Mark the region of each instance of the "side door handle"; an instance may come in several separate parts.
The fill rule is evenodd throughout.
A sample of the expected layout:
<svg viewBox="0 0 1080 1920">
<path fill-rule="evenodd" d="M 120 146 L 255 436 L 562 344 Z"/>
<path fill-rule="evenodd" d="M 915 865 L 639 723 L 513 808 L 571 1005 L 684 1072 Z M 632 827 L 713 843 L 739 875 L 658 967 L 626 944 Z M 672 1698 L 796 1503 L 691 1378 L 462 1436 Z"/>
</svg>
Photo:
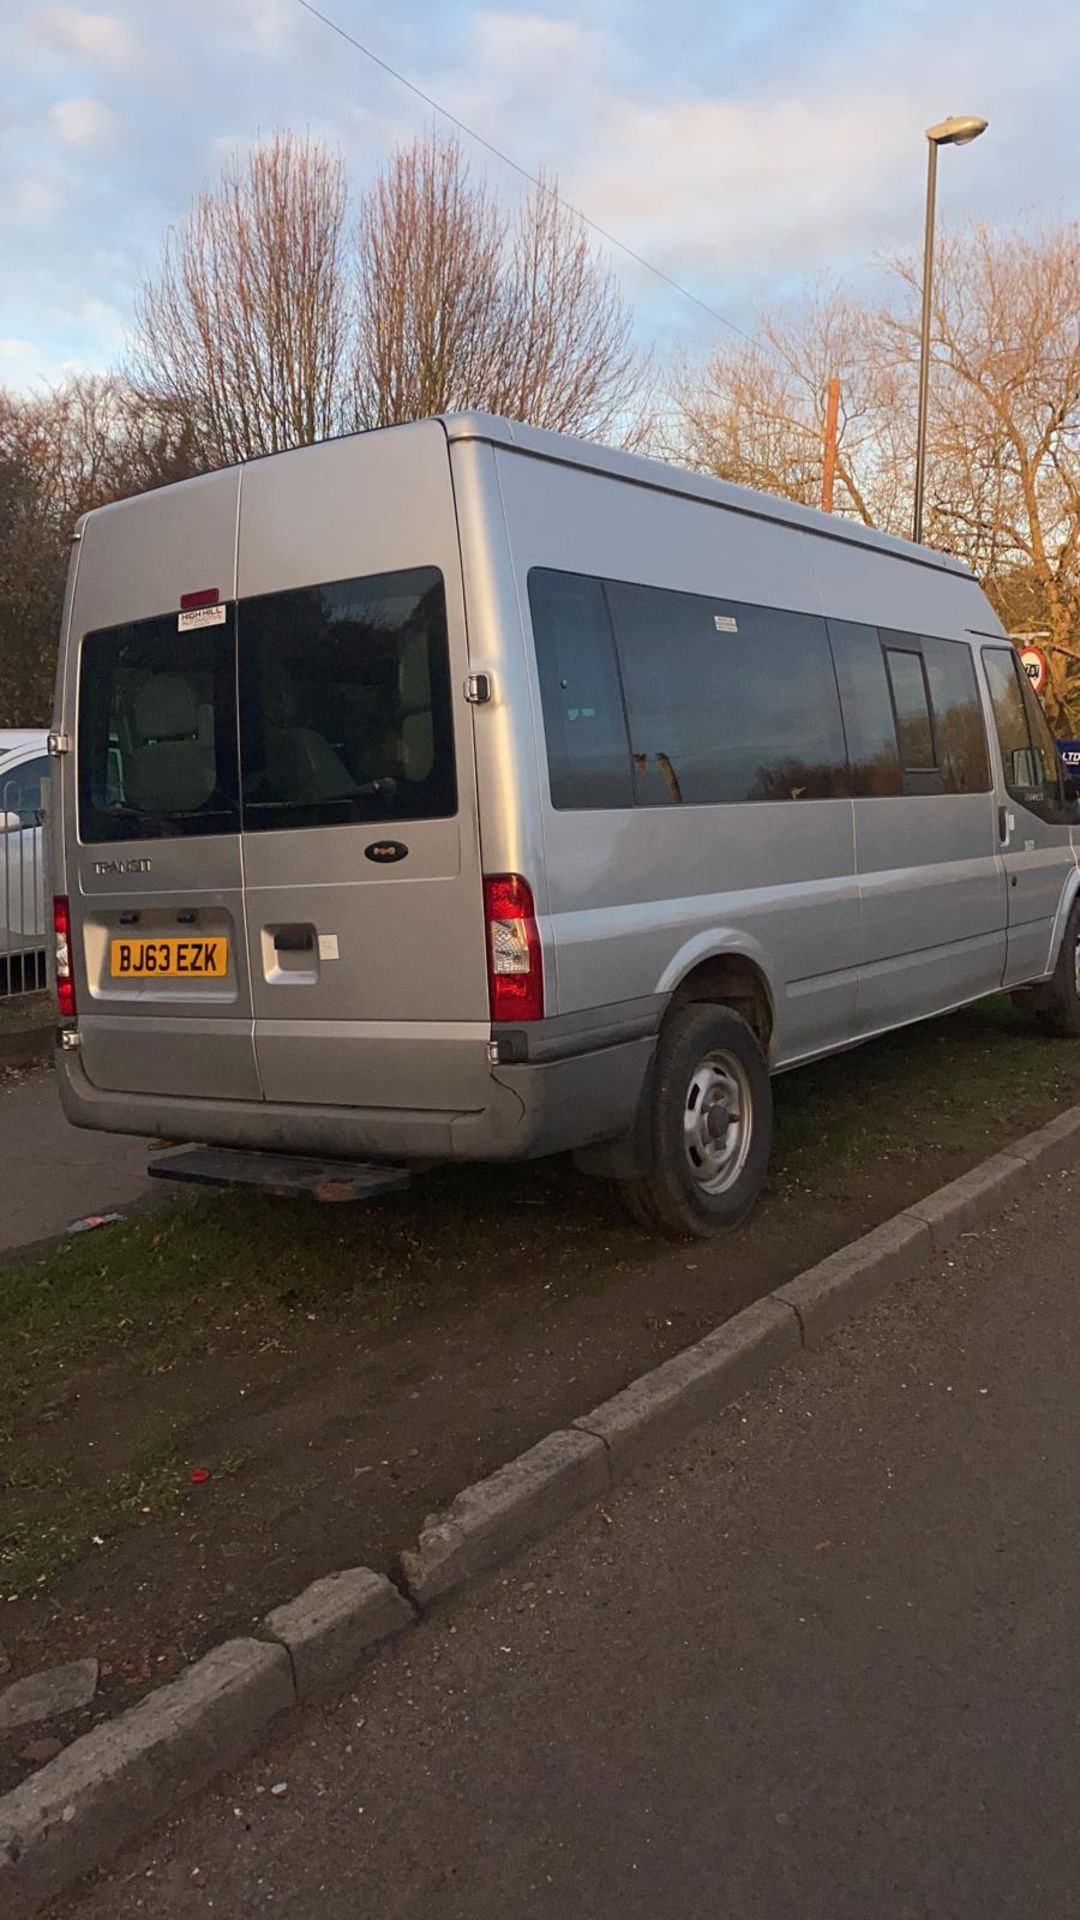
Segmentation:
<svg viewBox="0 0 1080 1920">
<path fill-rule="evenodd" d="M 1002 847 L 1008 846 L 1009 838 L 1009 826 L 1008 813 L 1006 807 L 1002 805 L 998 809 L 999 840 Z"/>
</svg>

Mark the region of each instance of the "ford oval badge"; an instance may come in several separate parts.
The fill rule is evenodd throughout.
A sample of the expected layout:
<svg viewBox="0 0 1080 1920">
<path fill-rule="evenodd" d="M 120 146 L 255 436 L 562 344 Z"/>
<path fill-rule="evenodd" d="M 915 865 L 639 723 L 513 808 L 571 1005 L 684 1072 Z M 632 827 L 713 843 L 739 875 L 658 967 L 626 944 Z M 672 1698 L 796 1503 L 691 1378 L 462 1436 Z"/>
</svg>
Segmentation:
<svg viewBox="0 0 1080 1920">
<path fill-rule="evenodd" d="M 376 864 L 390 864 L 398 862 L 407 857 L 409 849 L 405 844 L 392 840 L 380 840 L 368 845 L 365 850 L 365 857 Z"/>
</svg>

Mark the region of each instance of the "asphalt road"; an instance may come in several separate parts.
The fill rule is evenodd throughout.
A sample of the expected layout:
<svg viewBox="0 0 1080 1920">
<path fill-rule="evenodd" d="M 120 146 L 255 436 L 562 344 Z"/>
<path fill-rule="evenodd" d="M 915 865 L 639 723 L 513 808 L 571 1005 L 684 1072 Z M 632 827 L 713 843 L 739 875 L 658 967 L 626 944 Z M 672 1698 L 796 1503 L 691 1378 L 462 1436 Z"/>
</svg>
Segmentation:
<svg viewBox="0 0 1080 1920">
<path fill-rule="evenodd" d="M 61 1111 L 51 1070 L 37 1069 L 23 1074 L 0 1075 L 0 1257 L 8 1251 L 64 1232 L 70 1223 L 92 1213 L 120 1210 L 146 1195 L 151 1185 L 145 1174 L 147 1142 L 129 1137 L 93 1133 L 71 1127 Z"/>
<path fill-rule="evenodd" d="M 1080 1350 L 1080 1174 L 1046 1178 L 1025 1201 L 744 1402 L 544 1546 L 452 1602 L 333 1706 L 299 1716 L 270 1749 L 61 1910 L 67 1920 L 176 1920 L 282 1914 L 293 1920 L 577 1920 L 1075 1920 L 1080 1910 Z"/>
</svg>

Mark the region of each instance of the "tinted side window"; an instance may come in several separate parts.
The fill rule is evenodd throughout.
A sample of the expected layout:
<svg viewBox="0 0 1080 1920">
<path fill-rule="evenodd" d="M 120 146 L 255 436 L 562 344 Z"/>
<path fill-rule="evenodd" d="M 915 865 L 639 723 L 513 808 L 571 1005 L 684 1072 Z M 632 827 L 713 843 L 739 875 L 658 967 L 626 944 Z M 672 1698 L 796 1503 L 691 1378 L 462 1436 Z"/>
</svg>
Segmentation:
<svg viewBox="0 0 1080 1920">
<path fill-rule="evenodd" d="M 1029 704 L 1038 707 L 1013 648 L 984 648 L 983 660 L 990 691 L 1003 764 L 1006 789 L 1017 802 L 1044 819 L 1061 822 L 1066 816 L 1060 763 L 1041 708 L 1030 717 L 1037 731 L 1034 740 L 1029 720 Z"/>
<path fill-rule="evenodd" d="M 239 606 L 240 735 L 245 832 L 361 822 L 376 823 L 449 816 L 457 810 L 444 586 L 438 569 L 420 568 L 245 599 Z"/>
<path fill-rule="evenodd" d="M 927 638 L 923 640 L 923 655 L 929 685 L 940 764 L 946 793 L 987 792 L 991 785 L 985 726 L 976 683 L 974 662 L 970 648 L 964 643 Z"/>
<path fill-rule="evenodd" d="M 87 634 L 81 649 L 79 708 L 79 817 L 81 839 L 91 842 L 237 832 L 239 824 L 235 706 L 234 619 L 232 609 L 225 609 L 222 623 L 193 631 L 180 631 L 176 613 Z"/>
<path fill-rule="evenodd" d="M 886 647 L 886 660 L 894 702 L 902 768 L 906 772 L 931 772 L 937 767 L 927 685 L 920 653 Z"/>
<path fill-rule="evenodd" d="M 639 804 L 662 805 L 819 798 L 847 792 L 846 761 L 837 687 L 823 619 L 669 591 L 609 582 L 608 592 L 624 686 Z"/>
<path fill-rule="evenodd" d="M 635 803 L 626 722 L 607 604 L 601 580 L 544 569 L 529 572 L 528 588 L 543 713 L 552 802 L 557 809 L 630 807 Z"/>
<path fill-rule="evenodd" d="M 830 620 L 828 624 L 840 690 L 850 769 L 851 791 L 858 797 L 895 796 L 903 791 L 894 712 L 878 629 L 856 623 Z"/>
</svg>

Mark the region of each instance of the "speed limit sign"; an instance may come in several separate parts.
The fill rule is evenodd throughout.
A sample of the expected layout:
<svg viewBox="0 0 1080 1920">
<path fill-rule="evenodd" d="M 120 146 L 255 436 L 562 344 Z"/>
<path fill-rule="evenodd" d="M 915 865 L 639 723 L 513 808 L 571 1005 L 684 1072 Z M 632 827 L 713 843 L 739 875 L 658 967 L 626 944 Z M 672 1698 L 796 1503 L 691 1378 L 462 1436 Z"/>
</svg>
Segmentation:
<svg viewBox="0 0 1080 1920">
<path fill-rule="evenodd" d="M 1039 647 L 1029 645 L 1022 648 L 1019 657 L 1035 692 L 1040 694 L 1046 682 L 1048 671 L 1047 657 Z"/>
</svg>

